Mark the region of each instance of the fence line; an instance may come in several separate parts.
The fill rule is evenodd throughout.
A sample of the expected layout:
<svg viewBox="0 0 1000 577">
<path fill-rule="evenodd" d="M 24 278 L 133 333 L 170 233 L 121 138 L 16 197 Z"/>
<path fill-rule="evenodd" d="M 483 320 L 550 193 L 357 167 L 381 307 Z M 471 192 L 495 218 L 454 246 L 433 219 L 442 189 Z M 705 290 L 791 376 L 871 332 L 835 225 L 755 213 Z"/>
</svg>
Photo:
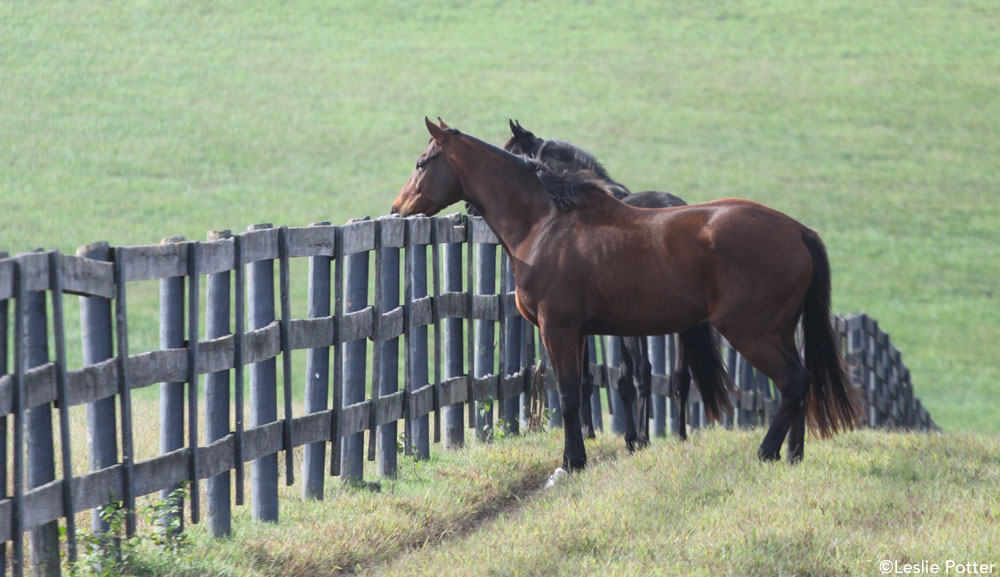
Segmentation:
<svg viewBox="0 0 1000 577">
<path fill-rule="evenodd" d="M 214 536 L 230 533 L 230 470 L 236 473 L 236 504 L 244 502 L 244 462 L 251 462 L 252 514 L 257 520 L 278 521 L 278 455 L 284 451 L 286 484 L 294 482 L 292 448 L 306 445 L 301 484 L 304 498 L 322 498 L 327 442 L 330 446 L 330 474 L 357 481 L 363 479 L 364 433 L 369 432 L 368 456 L 381 476 L 396 474 L 397 421 L 404 420 L 405 452 L 427 458 L 434 414 L 433 439 L 450 447 L 463 445 L 466 422 L 485 440 L 497 416 L 510 433 L 521 430 L 538 371 L 545 371 L 550 392 L 554 386 L 535 336 L 515 305 L 511 267 L 504 253 L 497 264 L 498 240 L 481 219 L 456 216 L 366 219 L 332 227 L 328 222 L 295 228 L 258 225 L 239 235 L 217 230 L 205 242 L 168 238 L 158 245 L 110 248 L 105 242 L 80 247 L 76 256 L 40 251 L 0 259 L 0 416 L 13 415 L 13 492 L 6 486 L 8 457 L 6 437 L 0 515 L 0 543 L 12 542 L 12 575 L 24 574 L 23 532 L 32 531 L 33 573 L 58 574 L 57 520 L 66 519 L 68 554 L 75 554 L 74 513 L 122 501 L 127 509 L 127 534 L 135 533 L 135 498 L 191 482 L 190 521 L 197 523 L 202 515 L 198 481 L 206 479 L 207 513 Z M 914 393 L 909 373 L 888 336 L 866 314 L 836 319 L 854 382 L 866 392 L 871 427 L 936 428 Z M 777 407 L 778 394 L 766 379 L 724 343 L 724 357 L 741 393 L 727 427 L 765 424 Z M 130 282 L 160 280 L 161 350 L 130 354 L 126 290 Z M 161 456 L 134 463 L 131 391 L 161 382 Z M 655 435 L 676 428 L 678 406 L 667 401 L 675 349 L 674 338 L 650 337 Z M 589 339 L 597 405 L 603 388 L 616 423 L 626 408 L 616 392 L 621 372 L 617 339 Z M 65 292 L 80 295 L 83 369 L 67 370 L 62 303 Z M 91 472 L 73 472 L 71 465 L 68 408 L 86 404 Z M 309 298 L 307 318 L 291 318 L 289 260 L 309 258 Z M 305 415 L 292 415 L 293 350 L 307 350 L 305 373 Z M 51 410 L 55 402 L 63 452 L 61 477 L 55 477 Z M 47 358 L 45 294 L 52 298 L 55 361 Z M 199 375 L 205 375 L 205 444 L 199 444 Z M 693 387 L 689 424 L 703 426 L 704 411 Z M 244 367 L 249 367 L 250 424 L 243 428 Z M 13 373 L 8 373 L 9 302 L 14 303 Z M 277 419 L 277 359 L 282 358 L 283 418 Z M 369 253 L 375 254 L 375 293 L 369 302 Z M 371 388 L 366 387 L 367 340 L 373 342 Z M 403 388 L 399 389 L 399 337 L 405 337 Z M 200 276 L 207 277 L 204 316 L 201 311 Z M 428 291 L 427 247 L 431 249 L 432 290 Z M 552 423 L 558 423 L 558 402 L 541 395 L 552 406 Z M 428 328 L 433 328 L 433 371 L 429 361 Z M 274 261 L 278 261 L 278 308 L 274 288 Z M 116 431 L 115 398 L 119 404 L 121 428 Z M 95 514 L 94 530 L 107 530 Z M 462 250 L 467 255 L 463 290 Z M 47 432 L 28 423 L 49 423 Z"/>
</svg>

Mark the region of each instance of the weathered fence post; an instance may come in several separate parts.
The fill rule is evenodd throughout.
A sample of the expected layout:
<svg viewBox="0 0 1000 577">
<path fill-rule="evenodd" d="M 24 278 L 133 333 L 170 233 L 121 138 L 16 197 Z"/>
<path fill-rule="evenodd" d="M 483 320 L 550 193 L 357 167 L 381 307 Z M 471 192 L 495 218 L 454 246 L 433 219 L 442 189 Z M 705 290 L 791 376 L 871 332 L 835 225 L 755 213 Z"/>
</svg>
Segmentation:
<svg viewBox="0 0 1000 577">
<path fill-rule="evenodd" d="M 245 490 L 245 467 L 243 458 L 244 442 L 244 376 L 245 372 L 244 359 L 244 342 L 246 317 L 244 259 L 242 235 L 233 236 L 234 270 L 234 291 L 233 306 L 235 307 L 234 316 L 234 406 L 235 441 L 234 445 L 236 504 L 241 506 L 244 502 Z"/>
<path fill-rule="evenodd" d="M 61 256 L 58 251 L 48 253 L 49 276 L 52 301 L 54 344 L 56 359 L 56 374 L 57 396 L 56 403 L 59 415 L 62 470 L 62 502 L 65 521 L 65 531 L 68 562 L 73 563 L 77 561 L 75 518 L 75 507 L 73 491 L 74 483 L 72 467 L 73 454 L 70 433 L 67 359 L 61 266 Z"/>
<path fill-rule="evenodd" d="M 393 247 L 385 247 L 384 236 L 393 227 L 402 225 L 397 216 L 380 219 L 380 226 L 376 228 L 376 233 L 382 236 L 383 240 L 375 244 L 380 253 L 378 270 L 376 271 L 379 293 L 377 312 L 379 316 L 375 321 L 379 326 L 382 322 L 382 316 L 399 306 L 400 264 L 400 249 Z M 385 340 L 381 334 L 381 330 L 376 330 L 375 354 L 379 356 L 377 381 L 378 385 L 378 393 L 372 395 L 373 399 L 398 392 L 399 337 Z M 396 475 L 397 465 L 397 422 L 392 422 L 377 426 L 378 452 L 377 471 L 380 476 L 392 477 Z"/>
<path fill-rule="evenodd" d="M 51 403 L 46 403 L 28 409 L 26 435 L 28 462 L 27 477 L 29 490 L 55 480 L 55 468 Z M 26 369 L 48 363 L 48 348 L 45 291 L 30 291 L 26 294 L 27 358 Z M 30 531 L 29 537 L 31 549 L 30 563 L 32 575 L 60 575 L 58 522 L 52 521 Z"/>
<path fill-rule="evenodd" d="M 0 498 L 6 499 L 8 487 L 7 479 L 8 473 L 8 438 L 7 434 L 8 424 L 8 419 L 5 415 L 0 418 L 0 450 L 3 454 L 0 459 Z M 0 375 L 6 375 L 8 371 L 8 335 L 9 331 L 8 320 L 8 300 L 4 299 L 0 303 Z M 6 559 L 7 551 L 6 540 L 0 546 L 0 575 L 6 575 Z M 7 259 L 8 253 L 4 251 L 0 251 L 0 259 Z"/>
<path fill-rule="evenodd" d="M 340 361 L 343 365 L 343 408 L 365 400 L 366 348 L 366 340 L 360 339 L 342 345 L 343 357 Z M 346 256 L 345 262 L 345 298 L 343 314 L 360 311 L 366 308 L 368 300 L 369 270 L 369 252 L 360 252 Z M 342 438 L 341 467 L 341 478 L 346 482 L 360 482 L 363 478 L 364 446 L 364 432 L 358 432 Z"/>
<path fill-rule="evenodd" d="M 504 390 L 503 378 L 519 371 L 521 367 L 522 333 L 522 318 L 516 309 L 510 310 L 502 306 L 504 312 L 503 327 L 505 342 L 503 364 L 503 370 L 501 374 L 500 391 Z M 503 398 L 505 427 L 508 433 L 516 435 L 520 433 L 520 395 Z M 505 302 L 507 298 L 507 292 L 514 291 L 514 283 L 513 268 L 505 251 L 501 251 L 505 278 L 504 285 L 501 296 L 501 302 Z"/>
<path fill-rule="evenodd" d="M 740 355 L 737 354 L 736 370 L 731 372 L 732 376 L 737 379 L 737 388 L 741 391 L 742 395 L 752 399 L 757 388 L 757 381 L 754 369 L 748 361 Z M 753 426 L 753 418 L 754 414 L 752 410 L 744 409 L 742 401 L 737 404 L 737 416 L 738 422 L 741 427 L 749 427 Z"/>
<path fill-rule="evenodd" d="M 479 319 L 475 324 L 476 337 L 473 376 L 479 378 L 495 373 L 494 364 L 495 359 L 494 342 L 495 325 L 493 321 Z M 481 243 L 473 245 L 471 224 L 467 251 L 476 246 L 476 293 L 482 295 L 496 294 L 496 245 Z M 493 404 L 496 400 L 485 403 L 476 403 L 476 430 L 477 438 L 482 441 L 489 440 L 492 434 L 493 420 Z M 472 291 L 471 285 L 467 290 Z M 472 315 L 470 310 L 470 320 Z"/>
<path fill-rule="evenodd" d="M 609 394 L 611 401 L 612 423 L 611 431 L 622 436 L 625 432 L 625 410 L 632 410 L 632 407 L 626 407 L 621 397 L 617 387 L 617 380 L 613 374 L 611 369 L 621 369 L 621 339 L 617 337 L 605 336 L 607 357 L 604 364 L 609 368 L 608 373 L 610 377 L 608 381 Z"/>
<path fill-rule="evenodd" d="M 230 393 L 229 370 L 208 373 L 205 377 L 205 429 L 206 443 L 211 443 L 226 436 L 230 429 Z M 220 272 L 209 276 L 207 282 L 206 309 L 206 339 L 211 340 L 230 334 L 230 272 Z M 207 508 L 210 530 L 214 537 L 223 537 L 231 534 L 230 473 L 227 471 L 206 480 Z M 219 241 L 232 237 L 230 230 L 209 232 L 207 241 Z"/>
<path fill-rule="evenodd" d="M 24 273 L 20 262 L 14 261 L 14 294 L 15 300 L 14 319 L 14 374 L 12 410 L 14 414 L 12 446 L 13 491 L 12 500 L 12 576 L 20 577 L 24 574 L 23 509 L 23 495 L 25 471 L 24 454 L 25 415 L 24 398 L 24 375 L 27 362 L 25 336 L 26 311 L 27 307 Z"/>
<path fill-rule="evenodd" d="M 601 388 L 596 381 L 591 396 L 591 413 L 593 425 L 595 431 L 603 431 L 603 410 L 601 398 Z M 584 371 L 592 373 L 590 364 L 597 365 L 598 363 L 596 338 L 595 334 L 586 336 L 586 346 L 588 349 L 588 365 L 584 367 Z"/>
<path fill-rule="evenodd" d="M 407 346 L 409 355 L 411 388 L 416 389 L 429 383 L 428 342 L 428 326 L 415 327 L 411 324 L 408 328 L 407 337 Z M 415 300 L 426 297 L 428 293 L 427 272 L 427 245 L 417 244 L 411 242 L 407 249 L 407 257 L 410 261 L 410 275 L 406 282 L 410 284 L 410 299 Z M 425 414 L 412 420 L 413 449 L 416 458 L 422 460 L 429 459 L 430 454 L 429 415 Z"/>
<path fill-rule="evenodd" d="M 292 433 L 293 419 L 292 391 L 293 387 L 291 333 L 290 274 L 290 257 L 288 243 L 288 226 L 280 226 L 277 237 L 279 258 L 280 330 L 282 370 L 283 416 L 282 439 L 282 447 L 285 459 L 285 483 L 287 487 L 294 483 L 294 457 Z"/>
<path fill-rule="evenodd" d="M 263 328 L 275 320 L 274 293 L 274 266 L 272 260 L 261 260 L 248 264 L 248 329 L 253 330 Z M 250 368 L 250 427 L 256 427 L 275 421 L 277 417 L 276 360 L 273 358 L 253 363 Z M 252 517 L 258 521 L 278 522 L 278 480 L 277 453 L 256 459 L 251 465 L 252 503 Z M 249 231 L 261 231 L 273 228 L 271 224 L 259 224 L 249 227 Z"/>
<path fill-rule="evenodd" d="M 463 320 L 459 318 L 448 318 L 443 321 L 444 327 L 443 378 L 447 379 L 465 374 L 463 367 Z M 444 243 L 443 248 L 443 292 L 462 292 L 462 243 Z M 464 423 L 463 404 L 458 403 L 444 407 L 445 435 L 445 448 L 461 448 L 464 444 Z"/>
<path fill-rule="evenodd" d="M 160 282 L 160 329 L 159 342 L 161 349 L 175 349 L 184 347 L 185 307 L 185 276 L 164 278 Z M 169 382 L 160 384 L 160 453 L 165 454 L 184 447 L 184 382 Z M 179 520 L 181 528 L 183 524 L 183 503 L 179 502 L 176 510 L 167 513 L 161 521 L 166 526 L 170 526 L 175 515 Z M 180 488 L 178 484 L 162 490 L 159 497 L 165 502 L 173 492 Z M 185 240 L 182 236 L 166 237 L 161 241 L 161 245 L 180 243 Z"/>
<path fill-rule="evenodd" d="M 327 410 L 330 350 L 328 346 L 308 350 L 306 354 L 305 403 L 305 413 L 310 414 Z M 327 256 L 309 257 L 308 306 L 307 316 L 311 318 L 329 317 L 331 308 L 331 259 Z M 302 472 L 303 479 L 302 496 L 306 499 L 322 499 L 324 487 L 324 467 L 326 448 L 325 442 L 319 441 L 305 445 Z M 331 222 L 318 222 L 311 226 L 328 226 Z"/>
<path fill-rule="evenodd" d="M 678 353 L 677 349 L 679 338 L 677 334 L 672 334 L 667 337 L 666 342 L 667 354 L 666 363 L 669 368 L 669 373 L 672 384 L 678 376 L 677 367 L 677 357 Z M 681 407 L 678 399 L 675 395 L 671 394 L 668 400 L 669 414 L 669 429 L 672 434 L 679 434 L 679 419 L 680 411 L 684 409 Z"/>
<path fill-rule="evenodd" d="M 192 523 L 198 523 L 200 519 L 200 493 L 197 468 L 198 460 L 199 430 L 198 389 L 199 376 L 198 363 L 199 332 L 200 322 L 200 297 L 199 262 L 200 243 L 192 242 L 187 245 L 188 275 L 187 356 L 188 363 L 187 378 L 188 391 L 187 400 L 188 463 L 188 476 L 190 499 L 190 515 Z"/>
<path fill-rule="evenodd" d="M 651 369 L 651 373 L 655 375 L 666 375 L 666 346 L 667 336 L 656 336 L 648 337 L 648 348 L 650 356 Z M 667 413 L 666 396 L 657 394 L 652 394 L 653 424 L 653 436 L 662 437 L 666 436 Z"/>
<path fill-rule="evenodd" d="M 521 342 L 522 346 L 521 351 L 521 366 L 526 367 L 529 372 L 528 380 L 529 384 L 534 377 L 533 370 L 534 370 L 536 357 L 535 350 L 535 327 L 525 319 L 521 322 L 522 334 Z M 520 405 L 519 415 L 521 423 L 530 423 L 531 399 L 534 394 L 529 385 L 529 389 L 521 393 L 519 401 Z"/>
<path fill-rule="evenodd" d="M 546 400 L 549 413 L 548 427 L 553 428 L 562 427 L 561 403 L 556 376 L 543 341 L 539 337 L 538 344 L 539 357 L 542 359 L 543 364 L 546 368 Z M 556 384 L 556 388 L 550 388 L 551 384 Z"/>
<path fill-rule="evenodd" d="M 109 359 L 113 356 L 112 335 L 111 301 L 100 297 L 92 297 L 80 296 L 80 306 L 83 365 L 92 365 Z M 90 461 L 90 470 L 95 471 L 114 465 L 117 461 L 117 455 L 115 397 L 110 396 L 87 405 L 87 430 Z M 76 252 L 77 256 L 105 261 L 110 260 L 110 248 L 107 242 L 99 242 L 79 247 Z M 91 516 L 92 529 L 96 534 L 108 531 L 108 525 L 101 517 L 99 509 L 93 509 Z"/>
<path fill-rule="evenodd" d="M 134 440 L 132 423 L 131 394 L 131 375 L 129 359 L 127 287 L 126 279 L 127 263 L 126 253 L 116 247 L 113 254 L 113 273 L 115 284 L 114 304 L 115 310 L 115 334 L 116 364 L 118 373 L 117 386 L 121 425 L 120 435 L 122 460 L 121 475 L 125 513 L 125 530 L 127 539 L 133 537 L 136 531 L 135 510 Z M 175 510 L 178 520 L 182 521 L 183 517 L 180 510 Z"/>
</svg>

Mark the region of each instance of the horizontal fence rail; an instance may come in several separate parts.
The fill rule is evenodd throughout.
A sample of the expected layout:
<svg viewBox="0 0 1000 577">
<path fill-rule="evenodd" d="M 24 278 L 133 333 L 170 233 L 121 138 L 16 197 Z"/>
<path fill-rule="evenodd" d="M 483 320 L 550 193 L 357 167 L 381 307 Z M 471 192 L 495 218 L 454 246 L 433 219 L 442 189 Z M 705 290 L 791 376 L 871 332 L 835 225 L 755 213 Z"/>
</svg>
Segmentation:
<svg viewBox="0 0 1000 577">
<path fill-rule="evenodd" d="M 365 453 L 383 475 L 394 475 L 398 420 L 403 422 L 405 452 L 426 459 L 431 438 L 438 443 L 443 419 L 447 446 L 461 445 L 466 426 L 485 439 L 495 425 L 514 433 L 525 428 L 529 404 L 550 402 L 534 385 L 556 388 L 534 329 L 517 312 L 509 263 L 494 234 L 480 218 L 452 217 L 393 217 L 290 228 L 258 225 L 239 235 L 217 230 L 205 242 L 170 238 L 158 245 L 114 247 L 101 243 L 81 247 L 77 256 L 38 251 L 0 259 L 0 418 L 14 418 L 12 443 L 4 437 L 4 469 L 0 511 L 0 541 L 11 546 L 12 575 L 24 574 L 23 533 L 32 531 L 32 547 L 58 556 L 58 546 L 44 529 L 65 518 L 68 554 L 75 554 L 74 514 L 121 502 L 128 509 L 127 532 L 133 534 L 135 498 L 191 483 L 191 522 L 203 515 L 197 482 L 207 478 L 207 513 L 213 535 L 230 532 L 229 472 L 235 472 L 235 503 L 244 502 L 244 463 L 250 463 L 254 518 L 277 521 L 278 456 L 283 453 L 286 484 L 294 480 L 292 449 L 307 445 L 301 472 L 304 498 L 322 498 L 325 473 L 360 480 Z M 914 392 L 909 373 L 888 336 L 865 314 L 836 319 L 853 383 L 865 392 L 870 427 L 936 429 Z M 649 337 L 655 434 L 677 429 L 677 410 L 688 410 L 692 428 L 704 425 L 704 413 L 695 387 L 688 408 L 668 402 L 676 348 L 672 336 Z M 739 390 L 735 412 L 723 425 L 744 427 L 766 424 L 781 400 L 772 384 L 723 342 L 723 356 Z M 127 286 L 138 281 L 161 281 L 161 349 L 132 355 L 128 347 Z M 161 456 L 133 462 L 132 391 L 161 383 Z M 617 339 L 588 339 L 597 402 L 603 393 L 611 410 L 626 410 L 615 390 L 622 373 Z M 67 367 L 62 300 L 66 294 L 79 295 L 84 366 L 73 371 Z M 91 471 L 72 471 L 70 445 L 68 408 L 86 404 Z M 289 260 L 310 259 L 308 317 L 291 318 Z M 57 409 L 62 468 L 56 477 L 53 435 L 40 437 L 27 425 L 33 413 Z M 33 327 L 47 327 L 45 299 L 50 299 L 56 358 L 30 353 Z M 305 374 L 305 414 L 293 415 L 291 391 Z M 308 350 L 304 374 L 294 373 L 291 352 Z M 250 387 L 250 423 L 243 426 L 245 373 Z M 199 443 L 199 395 L 204 395 L 205 444 Z M 41 481 L 25 473 L 44 463 L 53 471 Z M 280 420 L 277 408 L 278 358 L 284 385 Z M 44 574 L 58 573 L 58 562 L 37 565 Z M 368 279 L 369 254 L 374 254 L 374 279 Z M 95 514 L 93 530 L 107 530 Z M 201 276 L 207 285 L 202 312 Z"/>
</svg>

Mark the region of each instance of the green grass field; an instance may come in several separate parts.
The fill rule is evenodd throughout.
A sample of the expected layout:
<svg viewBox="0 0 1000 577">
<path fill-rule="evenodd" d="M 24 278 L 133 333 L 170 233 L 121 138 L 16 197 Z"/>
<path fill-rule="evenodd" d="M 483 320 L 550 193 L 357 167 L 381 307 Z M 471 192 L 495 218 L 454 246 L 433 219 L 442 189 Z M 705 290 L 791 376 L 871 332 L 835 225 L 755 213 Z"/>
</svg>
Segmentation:
<svg viewBox="0 0 1000 577">
<path fill-rule="evenodd" d="M 761 433 L 708 431 L 686 444 L 659 442 L 636 458 L 623 455 L 619 438 L 603 438 L 590 448 L 594 466 L 551 493 L 531 493 L 559 459 L 558 433 L 453 454 L 436 449 L 431 463 L 409 464 L 377 496 L 332 485 L 323 504 L 303 503 L 288 488 L 277 527 L 253 524 L 242 507 L 232 540 L 211 543 L 199 526 L 190 532 L 194 546 L 179 558 L 142 550 L 135 571 L 159 575 L 328 574 L 337 568 L 371 574 L 876 575 L 880 560 L 999 563 L 998 442 L 1000 299 L 1000 6 L 990 0 L 949 3 L 913 1 L 533 3 L 387 2 L 0 3 L 0 250 L 15 252 L 42 246 L 70 252 L 84 243 L 151 244 L 173 234 L 201 240 L 207 231 L 270 222 L 295 226 L 385 213 L 426 142 L 423 115 L 439 116 L 464 131 L 499 144 L 512 117 L 541 136 L 569 139 L 598 155 L 612 175 L 635 190 L 666 189 L 694 202 L 739 195 L 775 206 L 822 233 L 831 257 L 836 312 L 864 311 L 878 320 L 910 366 L 916 391 L 946 434 L 938 436 L 861 432 L 809 444 L 803 466 L 759 466 L 754 455 Z M 130 288 L 131 339 L 136 351 L 156 346 L 156 283 Z M 292 284 L 304 296 L 301 273 Z"/>
<path fill-rule="evenodd" d="M 505 139 L 510 116 L 542 136 L 567 138 L 596 153 L 614 176 L 634 189 L 668 189 L 693 202 L 740 195 L 772 205 L 822 232 L 829 248 L 834 274 L 834 308 L 839 312 L 867 311 L 890 333 L 911 369 L 918 394 L 945 429 L 999 432 L 997 343 L 1000 339 L 1000 200 L 1000 56 L 996 36 L 1000 7 L 988 0 L 958 3 L 825 1 L 735 2 L 526 3 L 372 2 L 342 3 L 130 2 L 123 5 L 60 2 L 0 3 L 0 248 L 14 252 L 40 246 L 65 250 L 99 239 L 118 244 L 154 243 L 171 234 L 203 239 L 206 231 L 265 222 L 292 225 L 385 213 L 427 139 L 422 116 L 443 116 L 450 124 L 495 143 Z M 133 292 L 133 320 L 155 336 L 155 292 Z"/>
<path fill-rule="evenodd" d="M 620 438 L 604 435 L 588 445 L 591 461 L 588 469 L 548 491 L 539 490 L 563 441 L 561 432 L 532 435 L 459 451 L 436 451 L 430 462 L 401 461 L 398 480 L 384 481 L 379 495 L 333 483 L 322 502 L 302 503 L 296 489 L 285 489 L 281 524 L 251 523 L 245 506 L 239 510 L 231 540 L 213 541 L 201 525 L 189 530 L 190 545 L 179 554 L 165 553 L 147 542 L 134 553 L 128 574 L 180 577 L 211 575 L 328 575 L 346 572 L 367 575 L 522 575 L 862 576 L 879 575 L 879 562 L 937 563 L 944 575 L 945 562 L 994 564 L 993 575 L 1000 569 L 1000 494 L 1000 445 L 995 436 L 964 434 L 895 434 L 867 431 L 807 443 L 807 459 L 799 466 L 758 464 L 754 449 L 763 431 L 710 430 L 697 434 L 687 443 L 658 440 L 646 451 L 628 456 Z"/>
</svg>

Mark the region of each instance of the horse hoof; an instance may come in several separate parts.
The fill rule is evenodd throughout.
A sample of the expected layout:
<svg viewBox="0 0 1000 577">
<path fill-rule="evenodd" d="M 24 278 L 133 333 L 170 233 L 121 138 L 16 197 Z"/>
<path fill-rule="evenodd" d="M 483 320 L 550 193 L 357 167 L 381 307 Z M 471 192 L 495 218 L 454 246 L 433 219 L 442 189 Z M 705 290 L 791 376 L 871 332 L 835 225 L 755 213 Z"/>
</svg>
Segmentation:
<svg viewBox="0 0 1000 577">
<path fill-rule="evenodd" d="M 580 460 L 564 460 L 563 468 L 570 472 L 575 472 L 584 470 L 586 466 L 586 458 Z"/>
<path fill-rule="evenodd" d="M 779 461 L 781 457 L 780 454 L 780 449 L 772 451 L 767 450 L 763 447 L 760 447 L 758 451 L 758 456 L 761 462 L 767 463 Z"/>
<path fill-rule="evenodd" d="M 793 451 L 788 453 L 787 460 L 790 465 L 796 465 L 800 463 L 803 459 L 803 453 L 801 452 Z"/>
<path fill-rule="evenodd" d="M 582 431 L 583 437 L 586 439 L 595 439 L 596 435 L 593 427 L 583 426 Z"/>
<path fill-rule="evenodd" d="M 626 446 L 629 453 L 634 453 L 638 447 L 637 446 L 638 444 L 636 439 L 630 439 L 626 438 Z"/>
</svg>

